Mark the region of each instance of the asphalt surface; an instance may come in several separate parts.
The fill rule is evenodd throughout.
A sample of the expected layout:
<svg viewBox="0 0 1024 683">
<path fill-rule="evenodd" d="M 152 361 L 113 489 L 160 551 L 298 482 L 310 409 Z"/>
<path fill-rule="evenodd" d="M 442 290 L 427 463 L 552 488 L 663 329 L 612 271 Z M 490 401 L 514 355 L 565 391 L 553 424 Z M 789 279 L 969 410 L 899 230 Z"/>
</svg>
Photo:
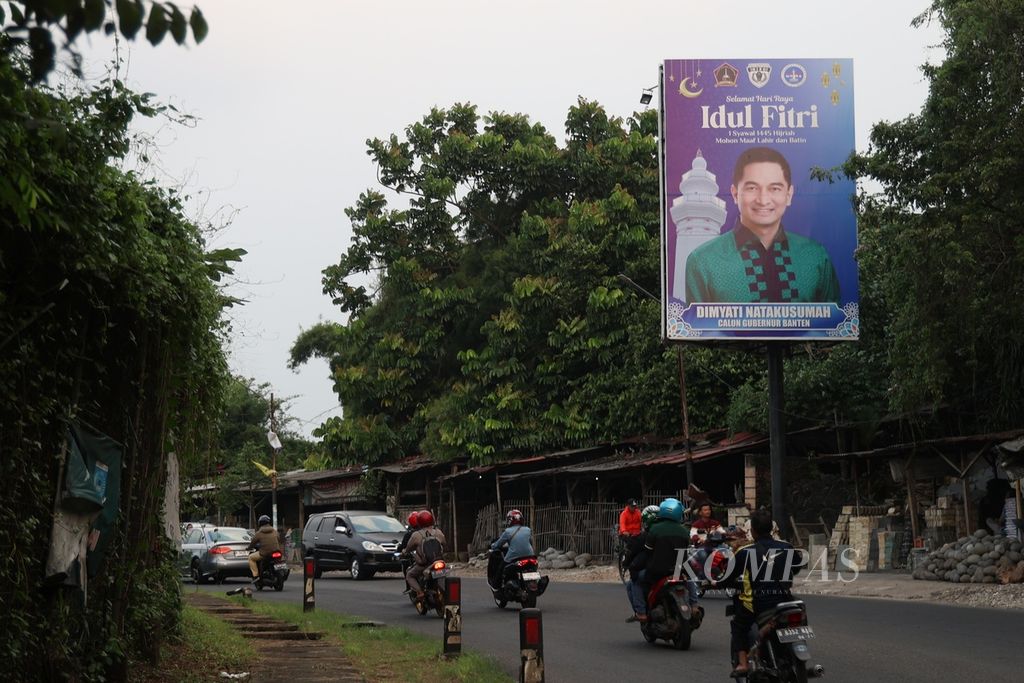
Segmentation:
<svg viewBox="0 0 1024 683">
<path fill-rule="evenodd" d="M 997 610 L 911 602 L 816 596 L 804 597 L 816 638 L 809 642 L 814 662 L 824 665 L 828 682 L 1022 680 L 1024 665 L 1024 610 Z M 622 585 L 605 583 L 558 583 L 556 577 L 538 603 L 543 615 L 546 680 L 554 682 L 623 683 L 639 678 L 650 681 L 727 681 L 729 670 L 729 623 L 724 614 L 727 599 L 704 599 L 707 614 L 702 627 L 694 633 L 690 651 L 676 651 L 661 640 L 654 646 L 645 641 L 637 625 L 623 622 L 631 612 Z M 443 621 L 435 615 L 417 615 L 407 597 L 400 593 L 405 585 L 398 575 L 379 575 L 369 581 L 352 581 L 346 573 L 330 572 L 316 582 L 317 609 L 344 612 L 437 637 L 440 648 Z M 510 674 L 518 678 L 518 613 L 512 606 L 498 610 L 483 579 L 463 578 L 463 648 L 493 655 Z M 256 594 L 257 600 L 302 604 L 301 574 L 293 574 L 283 592 L 264 591 Z M 204 586 L 201 590 L 222 591 L 231 588 L 232 580 L 223 586 Z"/>
</svg>

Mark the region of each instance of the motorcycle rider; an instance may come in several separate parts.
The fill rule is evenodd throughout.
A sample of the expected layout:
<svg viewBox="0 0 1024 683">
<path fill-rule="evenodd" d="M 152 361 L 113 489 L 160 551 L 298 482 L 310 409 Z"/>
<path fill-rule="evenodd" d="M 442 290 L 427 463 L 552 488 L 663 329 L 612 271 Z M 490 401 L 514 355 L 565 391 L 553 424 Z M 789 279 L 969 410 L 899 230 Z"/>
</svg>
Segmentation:
<svg viewBox="0 0 1024 683">
<path fill-rule="evenodd" d="M 630 576 L 625 585 L 627 595 L 634 613 L 632 617 L 628 618 L 626 622 L 641 621 L 646 621 L 646 603 L 644 599 L 637 599 L 640 590 L 634 591 L 633 586 L 639 582 L 639 575 L 646 564 L 647 554 L 644 546 L 646 539 L 646 532 L 657 518 L 659 510 L 657 505 L 651 505 L 644 508 L 641 514 L 641 533 L 629 538 L 623 562 Z"/>
<path fill-rule="evenodd" d="M 619 521 L 618 532 L 620 540 L 624 543 L 628 545 L 630 539 L 640 535 L 642 531 L 642 526 L 641 513 L 638 507 L 638 503 L 635 498 L 631 498 L 619 515 Z"/>
<path fill-rule="evenodd" d="M 401 541 L 398 545 L 396 549 L 401 557 L 402 563 L 403 578 L 407 575 L 410 562 L 404 554 L 406 548 L 412 535 L 418 527 L 418 519 L 419 511 L 411 511 L 407 518 L 407 529 Z M 407 593 L 411 590 L 406 583 L 402 592 Z"/>
<path fill-rule="evenodd" d="M 417 515 L 417 530 L 413 532 L 405 549 L 405 554 L 411 556 L 413 563 L 406 575 L 406 581 L 410 590 L 415 592 L 417 601 L 423 600 L 424 594 L 419 580 L 429 564 L 442 557 L 446 543 L 446 539 L 442 531 L 434 526 L 435 522 L 433 514 L 428 510 L 422 510 Z"/>
<path fill-rule="evenodd" d="M 697 518 L 691 525 L 691 540 L 693 543 L 695 538 L 702 542 L 707 535 L 714 529 L 721 527 L 721 523 L 717 520 L 712 518 L 713 511 L 711 503 L 706 502 L 699 505 L 697 509 Z"/>
<path fill-rule="evenodd" d="M 249 543 L 249 549 L 258 549 L 249 554 L 248 561 L 253 583 L 256 583 L 260 576 L 260 563 L 263 558 L 269 558 L 273 552 L 280 550 L 280 544 L 277 532 L 271 524 L 272 520 L 269 516 L 264 514 L 258 518 L 258 529 Z"/>
<path fill-rule="evenodd" d="M 403 553 L 410 540 L 413 533 L 417 530 L 419 525 L 418 518 L 420 511 L 412 511 L 407 518 L 407 529 L 403 538 L 396 548 L 399 553 Z"/>
<path fill-rule="evenodd" d="M 679 550 L 687 548 L 689 544 L 689 535 L 682 523 L 683 507 L 680 501 L 674 498 L 666 498 L 659 506 L 658 517 L 647 532 L 644 547 L 648 555 L 645 568 L 639 575 L 637 584 L 634 584 L 632 596 L 635 604 L 645 601 L 651 587 L 661 579 L 673 575 Z M 697 587 L 695 582 L 687 580 L 689 605 L 699 614 L 698 619 L 703 617 L 703 610 L 698 604 Z M 635 620 L 643 622 L 647 620 L 637 613 Z"/>
<path fill-rule="evenodd" d="M 524 522 L 524 517 L 519 509 L 510 509 L 506 516 L 506 528 L 494 543 L 490 545 L 491 555 L 488 566 L 488 577 L 491 587 L 500 587 L 505 567 L 514 561 L 522 558 L 536 556 L 532 543 L 532 531 Z M 507 550 L 502 555 L 497 552 L 506 546 Z"/>
<path fill-rule="evenodd" d="M 773 519 L 767 510 L 755 510 L 750 517 L 750 527 L 754 542 L 742 547 L 736 554 L 734 563 L 721 580 L 711 585 L 721 587 L 733 587 L 741 589 L 734 598 L 734 614 L 731 624 L 731 649 L 737 656 L 737 664 L 731 675 L 736 678 L 744 676 L 749 670 L 748 656 L 751 629 L 757 622 L 757 616 L 776 607 L 780 603 L 794 600 L 790 591 L 793 578 L 800 570 L 806 561 L 790 544 L 772 537 Z"/>
</svg>

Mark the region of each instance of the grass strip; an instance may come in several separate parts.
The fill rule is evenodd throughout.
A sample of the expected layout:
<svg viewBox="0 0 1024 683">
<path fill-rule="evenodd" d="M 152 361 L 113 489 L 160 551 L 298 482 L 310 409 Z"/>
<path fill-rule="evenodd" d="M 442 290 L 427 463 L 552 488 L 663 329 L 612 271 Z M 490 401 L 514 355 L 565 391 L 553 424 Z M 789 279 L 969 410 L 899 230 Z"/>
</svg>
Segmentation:
<svg viewBox="0 0 1024 683">
<path fill-rule="evenodd" d="M 133 662 L 129 680 L 139 683 L 208 683 L 225 680 L 220 677 L 220 672 L 236 673 L 247 671 L 257 656 L 249 640 L 243 637 L 231 624 L 184 603 L 182 607 L 182 619 L 179 633 L 165 640 L 161 648 L 161 661 L 156 666 L 142 662 Z"/>
<path fill-rule="evenodd" d="M 464 651 L 457 659 L 447 660 L 442 656 L 440 638 L 430 638 L 399 627 L 344 627 L 363 619 L 326 611 L 303 612 L 301 606 L 257 602 L 236 598 L 232 600 L 257 612 L 294 624 L 306 631 L 320 631 L 338 643 L 355 668 L 370 681 L 378 682 L 395 681 L 421 683 L 435 683 L 439 681 L 461 681 L 477 683 L 510 683 L 513 679 L 504 672 L 497 660 L 489 656 Z"/>
<path fill-rule="evenodd" d="M 256 658 L 256 652 L 251 641 L 247 639 L 230 623 L 188 605 L 183 605 L 182 618 L 182 638 L 186 647 L 194 653 L 202 653 L 207 659 L 212 659 L 221 670 L 230 671 L 246 670 Z"/>
</svg>

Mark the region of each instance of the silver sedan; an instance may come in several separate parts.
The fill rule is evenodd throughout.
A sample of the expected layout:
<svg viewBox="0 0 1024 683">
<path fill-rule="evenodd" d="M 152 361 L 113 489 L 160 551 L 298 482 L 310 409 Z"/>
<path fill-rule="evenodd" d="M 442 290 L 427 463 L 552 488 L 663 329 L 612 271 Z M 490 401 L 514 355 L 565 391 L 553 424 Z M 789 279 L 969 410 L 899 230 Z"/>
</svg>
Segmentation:
<svg viewBox="0 0 1024 683">
<path fill-rule="evenodd" d="M 180 558 L 180 566 L 198 584 L 212 579 L 218 583 L 229 577 L 251 577 L 248 564 L 249 546 L 252 536 L 250 530 L 233 527 L 219 527 L 212 525 L 195 526 L 187 531 L 183 539 Z"/>
</svg>

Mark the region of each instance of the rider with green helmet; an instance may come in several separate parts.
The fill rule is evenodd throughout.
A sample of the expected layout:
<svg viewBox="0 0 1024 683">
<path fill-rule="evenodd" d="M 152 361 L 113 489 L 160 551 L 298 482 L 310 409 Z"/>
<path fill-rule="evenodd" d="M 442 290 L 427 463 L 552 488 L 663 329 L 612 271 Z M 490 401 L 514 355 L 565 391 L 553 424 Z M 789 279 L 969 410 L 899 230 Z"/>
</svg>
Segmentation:
<svg viewBox="0 0 1024 683">
<path fill-rule="evenodd" d="M 645 547 L 647 532 L 658 516 L 659 507 L 655 505 L 649 505 L 641 511 L 641 524 L 642 530 L 640 534 L 629 539 L 626 554 L 623 561 L 629 572 L 629 578 L 625 584 L 627 595 L 635 614 L 626 621 L 646 621 L 646 605 L 645 598 L 638 585 L 639 573 L 646 567 L 647 555 Z"/>
<path fill-rule="evenodd" d="M 683 505 L 677 498 L 666 498 L 658 507 L 657 517 L 646 533 L 644 550 L 646 555 L 646 564 L 634 583 L 631 594 L 634 607 L 644 600 L 651 586 L 664 577 L 673 575 L 679 550 L 689 547 L 689 532 L 682 524 L 683 514 Z M 688 582 L 690 605 L 697 606 L 697 587 L 693 581 Z M 633 620 L 644 621 L 647 617 L 638 612 Z"/>
</svg>

